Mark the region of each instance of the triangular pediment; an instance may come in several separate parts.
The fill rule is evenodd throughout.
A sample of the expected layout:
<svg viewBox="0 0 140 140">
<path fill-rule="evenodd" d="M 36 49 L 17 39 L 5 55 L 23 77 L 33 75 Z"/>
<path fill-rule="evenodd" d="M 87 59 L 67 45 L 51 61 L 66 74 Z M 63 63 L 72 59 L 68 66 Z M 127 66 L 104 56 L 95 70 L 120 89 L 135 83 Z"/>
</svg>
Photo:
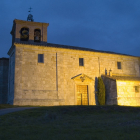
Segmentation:
<svg viewBox="0 0 140 140">
<path fill-rule="evenodd" d="M 85 81 L 92 81 L 94 80 L 90 77 L 86 75 L 81 73 L 81 74 L 75 76 L 70 79 L 72 79 L 78 81 L 84 82 Z"/>
</svg>

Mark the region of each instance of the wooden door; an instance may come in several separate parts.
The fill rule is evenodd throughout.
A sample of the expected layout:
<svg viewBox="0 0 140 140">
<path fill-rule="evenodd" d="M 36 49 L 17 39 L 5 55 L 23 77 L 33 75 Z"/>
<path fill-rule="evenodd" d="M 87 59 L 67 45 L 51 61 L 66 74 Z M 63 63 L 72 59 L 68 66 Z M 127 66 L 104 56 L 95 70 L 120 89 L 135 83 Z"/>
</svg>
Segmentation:
<svg viewBox="0 0 140 140">
<path fill-rule="evenodd" d="M 88 86 L 86 85 L 77 85 L 77 105 L 88 105 Z"/>
</svg>

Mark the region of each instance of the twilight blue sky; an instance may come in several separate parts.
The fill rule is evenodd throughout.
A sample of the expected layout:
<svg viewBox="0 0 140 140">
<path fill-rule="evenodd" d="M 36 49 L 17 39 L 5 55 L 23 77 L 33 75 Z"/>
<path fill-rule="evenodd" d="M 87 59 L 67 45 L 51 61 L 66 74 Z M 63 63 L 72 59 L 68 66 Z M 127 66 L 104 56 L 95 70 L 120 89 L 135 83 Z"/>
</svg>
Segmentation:
<svg viewBox="0 0 140 140">
<path fill-rule="evenodd" d="M 0 27 L 0 43 L 0 57 L 8 57 L 7 53 L 11 45 L 11 41 L 12 39 L 10 33 L 14 19 L 27 20 L 28 13 L 30 5 L 33 9 L 32 12 L 35 22 L 44 22 L 49 23 L 48 32 L 48 42 L 51 43 L 84 47 L 90 48 L 98 50 L 110 51 L 132 55 L 136 56 L 140 56 L 140 0 L 0 0 L 0 6 L 1 4 L 0 13 L 0 20 L 1 18 Z"/>
</svg>

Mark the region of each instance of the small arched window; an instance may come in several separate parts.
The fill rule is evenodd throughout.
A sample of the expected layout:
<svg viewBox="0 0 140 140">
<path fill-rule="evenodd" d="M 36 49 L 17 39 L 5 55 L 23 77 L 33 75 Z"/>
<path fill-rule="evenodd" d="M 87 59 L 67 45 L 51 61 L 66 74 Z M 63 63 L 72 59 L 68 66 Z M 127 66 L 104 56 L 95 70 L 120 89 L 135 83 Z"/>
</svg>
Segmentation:
<svg viewBox="0 0 140 140">
<path fill-rule="evenodd" d="M 29 28 L 25 27 L 23 27 L 22 29 L 21 27 L 20 34 L 20 40 L 23 41 L 28 41 L 29 39 Z"/>
<path fill-rule="evenodd" d="M 40 42 L 41 40 L 41 30 L 39 29 L 35 29 L 34 32 L 34 42 Z"/>
</svg>

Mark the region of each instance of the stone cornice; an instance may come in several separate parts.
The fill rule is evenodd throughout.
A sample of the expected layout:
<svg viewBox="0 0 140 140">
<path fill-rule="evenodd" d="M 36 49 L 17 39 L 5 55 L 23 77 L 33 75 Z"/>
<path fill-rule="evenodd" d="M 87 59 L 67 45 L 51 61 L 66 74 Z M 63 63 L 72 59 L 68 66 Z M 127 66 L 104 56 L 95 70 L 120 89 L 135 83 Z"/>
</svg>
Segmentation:
<svg viewBox="0 0 140 140">
<path fill-rule="evenodd" d="M 45 26 L 49 26 L 49 23 L 47 23 L 35 22 L 27 21 L 15 19 L 14 22 L 14 23 L 19 24 L 24 24 L 33 26 L 37 25 L 38 26 L 43 26 L 41 25 Z"/>
</svg>

